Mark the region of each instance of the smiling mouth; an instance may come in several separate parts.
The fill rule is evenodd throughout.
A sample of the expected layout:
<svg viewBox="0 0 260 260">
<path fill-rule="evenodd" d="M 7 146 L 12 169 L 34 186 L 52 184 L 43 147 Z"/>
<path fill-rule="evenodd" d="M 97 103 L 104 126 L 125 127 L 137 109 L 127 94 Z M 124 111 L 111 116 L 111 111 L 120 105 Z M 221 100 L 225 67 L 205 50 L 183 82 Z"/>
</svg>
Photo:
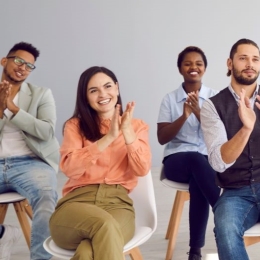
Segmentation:
<svg viewBox="0 0 260 260">
<path fill-rule="evenodd" d="M 194 71 L 189 73 L 191 75 L 198 75 L 198 72 Z"/>
<path fill-rule="evenodd" d="M 22 77 L 23 75 L 21 72 L 17 71 L 15 72 L 18 77 Z"/>
<path fill-rule="evenodd" d="M 108 104 L 109 103 L 111 99 L 105 99 L 103 100 L 98 102 L 98 104 L 104 105 L 102 104 Z"/>
</svg>

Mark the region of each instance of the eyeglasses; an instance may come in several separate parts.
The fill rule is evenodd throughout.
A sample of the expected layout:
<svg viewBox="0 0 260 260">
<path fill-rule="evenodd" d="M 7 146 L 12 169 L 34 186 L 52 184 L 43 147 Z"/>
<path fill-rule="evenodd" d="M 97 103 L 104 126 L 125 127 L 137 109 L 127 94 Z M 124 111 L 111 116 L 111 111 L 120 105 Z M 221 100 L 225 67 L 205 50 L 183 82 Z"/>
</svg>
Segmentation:
<svg viewBox="0 0 260 260">
<path fill-rule="evenodd" d="M 14 58 L 14 63 L 19 66 L 21 66 L 25 64 L 25 68 L 26 70 L 31 72 L 32 71 L 37 67 L 31 63 L 27 62 L 21 58 L 20 58 L 16 56 L 10 56 L 5 58 L 9 59 L 10 58 Z"/>
</svg>

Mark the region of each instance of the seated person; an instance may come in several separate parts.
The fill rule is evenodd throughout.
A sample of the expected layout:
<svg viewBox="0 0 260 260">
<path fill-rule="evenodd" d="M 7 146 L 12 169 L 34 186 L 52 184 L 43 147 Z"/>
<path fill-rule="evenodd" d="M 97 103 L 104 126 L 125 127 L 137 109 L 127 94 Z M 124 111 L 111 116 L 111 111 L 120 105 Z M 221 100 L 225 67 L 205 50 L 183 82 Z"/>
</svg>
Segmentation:
<svg viewBox="0 0 260 260">
<path fill-rule="evenodd" d="M 229 85 L 216 95 L 205 102 L 201 110 L 201 123 L 205 140 L 209 153 L 209 161 L 212 166 L 217 172 L 216 180 L 218 185 L 223 188 L 223 192 L 213 209 L 215 226 L 214 230 L 218 253 L 219 260 L 250 260 L 246 250 L 243 237 L 245 231 L 253 226 L 260 221 L 260 152 L 259 148 L 260 144 L 260 89 L 257 80 L 259 78 L 260 66 L 260 49 L 256 42 L 246 38 L 242 38 L 233 44 L 231 48 L 229 57 L 227 60 L 227 76 L 231 76 Z"/>
<path fill-rule="evenodd" d="M 56 174 L 58 170 L 59 152 L 59 144 L 55 137 L 56 112 L 54 99 L 50 89 L 36 86 L 26 82 L 25 81 L 32 71 L 36 68 L 34 64 L 39 55 L 39 51 L 31 44 L 25 42 L 21 42 L 14 45 L 5 57 L 1 59 L 1 63 L 3 70 L 0 87 L 0 193 L 5 193 L 11 191 L 15 191 L 28 199 L 33 211 L 30 256 L 30 260 L 49 260 L 52 256 L 44 250 L 43 245 L 44 240 L 50 235 L 49 230 L 49 219 L 55 208 L 57 200 L 57 194 L 56 190 L 57 186 Z M 20 230 L 16 227 L 4 224 L 0 228 L 0 259 L 9 259 L 13 245 L 19 238 Z"/>
<path fill-rule="evenodd" d="M 103 67 L 91 67 L 82 73 L 79 80 L 74 115 L 64 124 L 64 138 L 60 149 L 61 157 L 60 168 L 69 179 L 63 189 L 63 198 L 59 200 L 55 211 L 50 220 L 51 237 L 60 248 L 77 250 L 72 259 L 89 260 L 93 259 L 102 260 L 112 259 L 123 260 L 123 246 L 133 237 L 135 230 L 135 216 L 133 203 L 128 195 L 135 187 L 139 177 L 147 174 L 151 166 L 151 154 L 148 139 L 148 125 L 141 120 L 133 118 L 135 103 L 130 101 L 122 113 L 122 105 L 117 78 L 113 72 Z"/>
<path fill-rule="evenodd" d="M 200 107 L 205 100 L 214 95 L 217 92 L 202 84 L 202 78 L 207 66 L 207 60 L 203 51 L 197 47 L 189 46 L 179 54 L 177 63 L 180 74 L 184 77 L 184 82 L 175 90 L 166 95 L 161 104 L 158 122 L 158 130 L 157 132 L 159 143 L 165 146 L 163 163 L 166 178 L 173 181 L 189 184 L 190 200 L 189 218 L 190 230 L 190 243 L 189 260 L 201 260 L 201 249 L 205 243 L 205 235 L 209 212 L 209 205 L 214 206 L 219 196 L 220 190 L 215 183 L 215 172 L 208 163 L 207 150 L 203 138 L 200 122 Z"/>
</svg>

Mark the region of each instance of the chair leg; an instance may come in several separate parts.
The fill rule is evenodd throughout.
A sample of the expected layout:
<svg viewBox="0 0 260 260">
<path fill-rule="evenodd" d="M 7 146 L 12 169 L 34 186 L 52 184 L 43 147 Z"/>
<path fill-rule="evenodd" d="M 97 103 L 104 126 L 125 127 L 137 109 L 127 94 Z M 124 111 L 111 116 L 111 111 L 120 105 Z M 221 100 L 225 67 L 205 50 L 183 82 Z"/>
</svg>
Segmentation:
<svg viewBox="0 0 260 260">
<path fill-rule="evenodd" d="M 183 209 L 184 203 L 184 202 L 190 199 L 190 197 L 189 192 L 176 190 L 178 191 L 176 191 L 175 199 L 173 205 L 171 214 L 167 230 L 166 237 L 164 238 L 169 239 L 171 233 L 174 228 L 176 222 L 176 218 L 178 221 L 178 217 L 180 220 Z"/>
<path fill-rule="evenodd" d="M 0 204 L 0 224 L 3 224 L 4 222 L 5 217 L 7 212 L 8 206 L 10 204 Z"/>
<path fill-rule="evenodd" d="M 125 255 L 129 255 L 131 259 L 132 260 L 143 260 L 142 254 L 141 253 L 139 247 L 136 247 L 132 249 L 126 252 L 125 251 Z"/>
<path fill-rule="evenodd" d="M 18 219 L 20 223 L 20 225 L 24 234 L 24 236 L 26 240 L 27 244 L 30 250 L 31 234 L 31 227 L 28 220 L 27 213 L 24 207 L 24 204 L 23 204 L 25 200 L 23 201 L 21 201 L 13 203 Z"/>
<path fill-rule="evenodd" d="M 22 203 L 25 210 L 29 218 L 32 220 L 33 216 L 33 212 L 31 207 L 28 201 L 26 200 L 20 202 Z"/>
<path fill-rule="evenodd" d="M 189 192 L 185 191 L 179 191 L 179 189 L 176 193 L 174 202 L 170 219 L 166 235 L 166 239 L 169 239 L 167 251 L 166 256 L 166 260 L 171 260 L 175 246 L 177 236 L 180 222 L 183 209 L 185 201 L 189 200 L 190 197 Z"/>
<path fill-rule="evenodd" d="M 245 246 L 249 246 L 256 243 L 260 242 L 260 236 L 257 236 L 253 237 L 244 237 L 244 240 Z"/>
</svg>

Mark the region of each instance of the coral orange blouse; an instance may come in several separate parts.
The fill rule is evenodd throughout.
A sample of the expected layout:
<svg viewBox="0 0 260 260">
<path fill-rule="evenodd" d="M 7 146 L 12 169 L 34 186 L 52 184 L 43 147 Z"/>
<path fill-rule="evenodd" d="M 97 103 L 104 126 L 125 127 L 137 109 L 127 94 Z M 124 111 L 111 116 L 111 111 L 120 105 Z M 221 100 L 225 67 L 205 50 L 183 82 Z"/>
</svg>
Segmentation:
<svg viewBox="0 0 260 260">
<path fill-rule="evenodd" d="M 72 118 L 66 124 L 64 130 L 64 138 L 60 150 L 61 157 L 60 168 L 69 179 L 68 179 L 63 188 L 63 196 L 77 188 L 91 184 L 99 184 L 103 183 L 108 184 L 119 184 L 126 188 L 129 192 L 137 185 L 137 176 L 143 176 L 147 174 L 151 167 L 151 152 L 149 142 L 148 125 L 141 120 L 137 119 L 132 119 L 132 125 L 137 137 L 133 143 L 126 145 L 122 133 L 120 133 L 118 138 L 112 143 L 102 152 L 98 150 L 97 142 L 91 142 L 81 135 L 79 128 L 79 120 L 76 118 Z M 101 121 L 101 131 L 104 135 L 108 132 L 110 125 L 110 119 L 105 119 Z"/>
</svg>

